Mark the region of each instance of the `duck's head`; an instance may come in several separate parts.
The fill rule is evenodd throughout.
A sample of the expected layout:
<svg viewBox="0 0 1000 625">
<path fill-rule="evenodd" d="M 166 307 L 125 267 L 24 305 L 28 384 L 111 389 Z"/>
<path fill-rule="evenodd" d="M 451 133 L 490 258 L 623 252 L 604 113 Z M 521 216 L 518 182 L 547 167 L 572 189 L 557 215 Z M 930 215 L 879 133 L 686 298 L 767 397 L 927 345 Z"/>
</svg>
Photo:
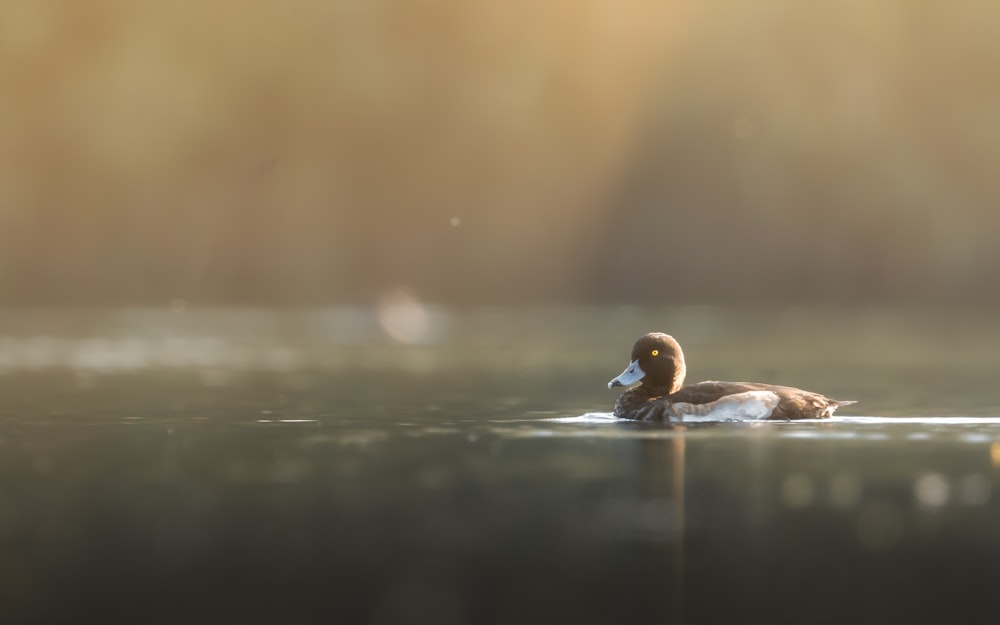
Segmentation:
<svg viewBox="0 0 1000 625">
<path fill-rule="evenodd" d="M 633 347 L 629 364 L 621 374 L 609 382 L 608 387 L 629 386 L 639 382 L 647 386 L 667 388 L 667 393 L 677 392 L 683 384 L 686 372 L 684 357 L 680 346 L 672 336 L 662 333 L 650 333 L 644 335 L 637 340 Z"/>
</svg>

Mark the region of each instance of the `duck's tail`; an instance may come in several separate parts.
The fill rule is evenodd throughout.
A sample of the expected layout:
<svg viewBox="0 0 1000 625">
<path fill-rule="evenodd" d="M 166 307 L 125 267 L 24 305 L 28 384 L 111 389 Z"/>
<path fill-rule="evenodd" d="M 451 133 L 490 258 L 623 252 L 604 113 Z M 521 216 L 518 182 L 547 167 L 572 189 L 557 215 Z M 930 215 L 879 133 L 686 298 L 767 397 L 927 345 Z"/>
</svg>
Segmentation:
<svg viewBox="0 0 1000 625">
<path fill-rule="evenodd" d="M 818 418 L 822 419 L 831 417 L 838 408 L 857 403 L 855 400 L 836 400 L 824 397 L 824 398 L 815 404 L 816 411 L 812 418 Z"/>
<path fill-rule="evenodd" d="M 832 416 L 835 411 L 839 408 L 843 406 L 851 405 L 858 402 L 855 400 L 834 400 L 830 399 L 823 413 L 823 417 L 828 417 Z"/>
</svg>

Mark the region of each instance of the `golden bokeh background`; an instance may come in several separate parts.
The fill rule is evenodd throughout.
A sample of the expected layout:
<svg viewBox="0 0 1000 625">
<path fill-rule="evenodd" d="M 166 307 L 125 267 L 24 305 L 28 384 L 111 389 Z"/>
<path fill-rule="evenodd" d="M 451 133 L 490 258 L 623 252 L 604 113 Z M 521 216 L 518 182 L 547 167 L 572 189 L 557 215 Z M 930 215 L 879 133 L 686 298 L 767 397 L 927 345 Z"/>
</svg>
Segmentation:
<svg viewBox="0 0 1000 625">
<path fill-rule="evenodd" d="M 291 0 L 170 2 L 4 0 L 0 10 L 0 304 L 21 305 L 204 303 L 304 305 L 367 301 L 400 289 L 439 303 L 575 302 L 998 303 L 1000 200 L 1000 38 L 996 37 L 1000 5 L 967 1 L 734 2 L 555 0 L 478 3 L 459 0 Z"/>
</svg>

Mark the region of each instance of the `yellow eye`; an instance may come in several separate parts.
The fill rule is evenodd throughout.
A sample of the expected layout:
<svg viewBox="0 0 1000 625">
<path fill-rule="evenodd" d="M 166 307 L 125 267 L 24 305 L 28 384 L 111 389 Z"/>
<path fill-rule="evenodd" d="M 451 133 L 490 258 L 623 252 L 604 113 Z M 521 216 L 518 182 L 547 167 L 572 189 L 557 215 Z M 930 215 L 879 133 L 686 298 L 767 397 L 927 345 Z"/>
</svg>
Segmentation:
<svg viewBox="0 0 1000 625">
<path fill-rule="evenodd" d="M 654 349 L 653 351 L 652 349 L 651 355 L 654 357 L 658 356 L 659 352 L 659 351 Z"/>
</svg>

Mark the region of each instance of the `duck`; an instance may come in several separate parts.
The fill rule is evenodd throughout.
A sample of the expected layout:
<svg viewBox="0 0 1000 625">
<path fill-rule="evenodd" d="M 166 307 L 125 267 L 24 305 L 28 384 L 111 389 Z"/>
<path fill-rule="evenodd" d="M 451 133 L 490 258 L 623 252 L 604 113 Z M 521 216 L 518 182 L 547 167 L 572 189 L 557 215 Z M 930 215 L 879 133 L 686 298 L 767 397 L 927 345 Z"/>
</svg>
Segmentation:
<svg viewBox="0 0 1000 625">
<path fill-rule="evenodd" d="M 614 417 L 631 420 L 669 422 L 689 420 L 796 420 L 829 418 L 837 408 L 857 403 L 853 401 L 834 400 L 821 394 L 791 387 L 759 383 L 706 381 L 684 386 L 686 363 L 680 344 L 670 335 L 653 331 L 642 336 L 634 343 L 629 364 L 622 373 L 608 383 L 609 389 L 631 386 L 616 399 Z"/>
</svg>

